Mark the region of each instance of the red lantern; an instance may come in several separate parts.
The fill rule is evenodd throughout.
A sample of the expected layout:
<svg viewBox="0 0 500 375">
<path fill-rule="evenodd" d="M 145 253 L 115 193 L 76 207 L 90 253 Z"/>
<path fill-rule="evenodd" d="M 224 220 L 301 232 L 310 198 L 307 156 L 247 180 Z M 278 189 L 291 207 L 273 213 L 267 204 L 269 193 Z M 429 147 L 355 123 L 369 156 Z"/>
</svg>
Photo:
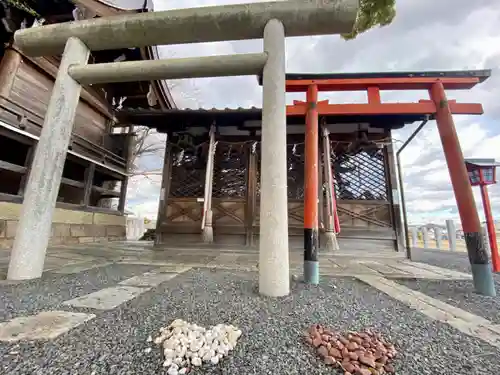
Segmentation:
<svg viewBox="0 0 500 375">
<path fill-rule="evenodd" d="M 465 159 L 465 160 L 470 182 L 472 186 L 480 186 L 485 216 L 486 220 L 491 253 L 492 263 L 494 272 L 500 272 L 500 258 L 498 252 L 495 229 L 491 211 L 491 206 L 487 189 L 487 185 L 496 184 L 496 166 L 500 165 L 493 159 Z"/>
</svg>

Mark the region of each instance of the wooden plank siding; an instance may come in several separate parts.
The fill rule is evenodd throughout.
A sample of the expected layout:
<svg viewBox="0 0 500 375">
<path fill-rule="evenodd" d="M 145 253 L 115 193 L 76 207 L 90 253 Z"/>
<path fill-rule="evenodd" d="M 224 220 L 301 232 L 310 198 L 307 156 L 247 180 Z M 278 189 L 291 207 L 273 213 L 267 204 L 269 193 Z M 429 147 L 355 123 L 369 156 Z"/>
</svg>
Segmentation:
<svg viewBox="0 0 500 375">
<path fill-rule="evenodd" d="M 42 69 L 41 64 L 25 57 L 15 49 L 8 49 L 0 65 L 0 121 L 19 128 L 39 137 L 50 97 L 57 68 L 49 59 L 45 59 Z M 126 169 L 126 161 L 123 155 L 114 155 L 111 150 L 118 149 L 125 149 L 125 145 L 115 145 L 116 142 L 125 142 L 123 138 L 113 137 L 109 134 L 109 123 L 113 119 L 111 110 L 106 109 L 106 105 L 96 92 L 92 93 L 84 89 L 77 108 L 70 147 L 77 152 L 100 161 L 105 159 L 115 167 L 124 170 Z"/>
</svg>

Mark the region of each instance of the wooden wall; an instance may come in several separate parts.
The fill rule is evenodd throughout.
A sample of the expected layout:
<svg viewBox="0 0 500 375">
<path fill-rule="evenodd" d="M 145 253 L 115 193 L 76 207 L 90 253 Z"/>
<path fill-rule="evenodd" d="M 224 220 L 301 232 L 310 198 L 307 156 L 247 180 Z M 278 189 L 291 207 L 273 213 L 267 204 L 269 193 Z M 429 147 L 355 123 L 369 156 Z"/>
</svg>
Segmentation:
<svg viewBox="0 0 500 375">
<path fill-rule="evenodd" d="M 48 58 L 42 58 L 32 59 L 24 56 L 14 48 L 8 48 L 0 65 L 0 120 L 38 136 L 40 133 L 55 77 L 57 73 L 57 60 Z M 116 147 L 115 142 L 124 142 L 123 138 L 118 137 L 114 140 L 109 140 L 114 137 L 110 136 L 108 124 L 113 118 L 112 114 L 101 94 L 90 89 L 84 89 L 77 110 L 73 130 L 72 143 L 75 147 L 75 151 L 80 152 L 90 157 L 95 157 L 99 150 L 105 154 L 107 149 L 125 149 L 124 145 Z M 121 160 L 116 167 L 125 167 L 125 161 Z"/>
</svg>

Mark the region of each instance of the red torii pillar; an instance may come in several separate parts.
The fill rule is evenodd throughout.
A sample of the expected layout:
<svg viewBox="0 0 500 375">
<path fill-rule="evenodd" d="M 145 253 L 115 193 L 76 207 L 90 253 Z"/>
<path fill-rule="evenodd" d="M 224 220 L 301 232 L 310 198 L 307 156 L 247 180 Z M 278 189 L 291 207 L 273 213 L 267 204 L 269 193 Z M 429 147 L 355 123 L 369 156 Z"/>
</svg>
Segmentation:
<svg viewBox="0 0 500 375">
<path fill-rule="evenodd" d="M 496 296 L 491 267 L 481 231 L 480 221 L 460 144 L 456 131 L 449 103 L 442 82 L 435 82 L 429 91 L 432 100 L 436 107 L 435 117 L 445 156 L 461 220 L 475 288 L 479 293 L 490 296 Z"/>
<path fill-rule="evenodd" d="M 304 194 L 304 282 L 316 285 L 319 282 L 318 243 L 319 234 L 318 233 L 318 145 L 319 139 L 317 99 L 318 99 L 318 86 L 313 84 L 308 87 L 307 92 L 307 109 L 306 118 L 305 137 Z"/>
</svg>

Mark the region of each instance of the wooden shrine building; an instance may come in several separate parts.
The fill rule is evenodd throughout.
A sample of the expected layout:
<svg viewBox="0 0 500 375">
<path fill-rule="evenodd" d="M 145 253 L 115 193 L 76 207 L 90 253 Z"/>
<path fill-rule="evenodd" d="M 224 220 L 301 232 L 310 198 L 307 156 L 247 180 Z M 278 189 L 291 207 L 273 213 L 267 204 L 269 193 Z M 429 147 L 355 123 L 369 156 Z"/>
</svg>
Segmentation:
<svg viewBox="0 0 500 375">
<path fill-rule="evenodd" d="M 114 112 L 120 108 L 152 107 L 165 110 L 174 106 L 165 83 L 155 82 L 130 82 L 88 86 L 83 89 L 76 113 L 70 144 L 59 189 L 57 206 L 52 228 L 51 244 L 77 243 L 101 240 L 125 239 L 125 225 L 124 208 L 128 177 L 128 168 L 132 157 L 130 147 L 134 134 L 130 127 L 118 132 L 112 127 L 118 123 Z M 26 183 L 29 175 L 35 148 L 39 139 L 52 89 L 62 56 L 30 57 L 13 44 L 12 37 L 16 30 L 63 22 L 114 15 L 129 12 L 144 12 L 152 9 L 142 0 L 128 1 L 129 8 L 118 8 L 97 0 L 42 0 L 29 2 L 34 9 L 17 8 L 2 1 L 0 9 L 2 21 L 0 28 L 2 43 L 0 50 L 0 248 L 10 248 L 14 240 Z M 129 61 L 158 58 L 156 48 L 148 47 L 92 52 L 90 61 L 96 63 L 118 61 Z"/>
<path fill-rule="evenodd" d="M 316 92 L 312 102 L 309 95 L 307 102 L 296 101 L 287 107 L 288 217 L 290 247 L 304 247 L 304 206 L 305 136 L 308 111 L 314 108 L 318 116 L 317 127 L 319 151 L 319 197 L 318 224 L 321 246 L 321 233 L 333 228 L 328 216 L 327 198 L 328 164 L 332 174 L 336 205 L 335 214 L 337 221 L 336 231 L 342 250 L 358 249 L 387 250 L 402 250 L 403 239 L 394 156 L 392 131 L 413 123 L 433 119 L 437 110 L 437 103 L 426 98 L 415 103 L 382 103 L 380 95 L 381 90 L 428 90 L 439 81 L 446 90 L 468 89 L 488 78 L 490 71 L 463 71 L 459 72 L 428 72 L 341 74 L 287 74 L 285 89 L 289 92 Z M 235 109 L 214 109 L 120 110 L 117 115 L 122 125 L 133 124 L 148 126 L 168 135 L 155 242 L 160 246 L 201 243 L 204 218 L 204 204 L 207 190 L 205 185 L 209 155 L 211 129 L 214 129 L 214 164 L 210 198 L 213 215 L 212 220 L 215 245 L 258 246 L 259 225 L 260 171 L 264 166 L 260 165 L 261 108 L 239 108 Z M 357 104 L 333 104 L 317 100 L 317 91 L 366 91 L 367 103 Z M 449 100 L 451 114 L 482 114 L 481 104 L 462 104 Z"/>
</svg>

